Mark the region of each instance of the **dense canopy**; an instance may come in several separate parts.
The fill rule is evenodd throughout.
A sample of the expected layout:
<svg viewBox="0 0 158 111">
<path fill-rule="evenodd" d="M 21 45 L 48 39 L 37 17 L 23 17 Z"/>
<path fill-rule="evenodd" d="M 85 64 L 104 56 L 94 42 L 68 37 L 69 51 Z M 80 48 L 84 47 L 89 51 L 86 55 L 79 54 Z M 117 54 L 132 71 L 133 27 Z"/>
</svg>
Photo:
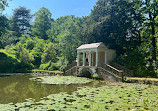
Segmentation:
<svg viewBox="0 0 158 111">
<path fill-rule="evenodd" d="M 91 11 L 90 15 L 83 17 L 76 17 L 73 15 L 64 16 L 54 20 L 53 15 L 47 8 L 43 7 L 38 11 L 31 15 L 31 10 L 26 7 L 21 7 L 14 9 L 12 18 L 9 18 L 2 14 L 9 2 L 5 0 L 0 0 L 0 59 L 0 68 L 4 67 L 6 68 L 0 69 L 0 73 L 3 72 L 26 72 L 33 69 L 50 70 L 63 70 L 67 65 L 72 63 L 76 58 L 76 48 L 83 44 L 93 43 L 98 42 L 102 42 L 109 48 L 116 50 L 117 56 L 114 62 L 134 71 L 135 76 L 157 76 L 158 70 L 157 71 L 158 63 L 157 61 L 158 57 L 158 44 L 157 40 L 158 32 L 158 0 L 98 0 L 94 7 Z M 5 60 L 7 63 L 3 64 Z M 12 68 L 9 70 L 10 66 Z"/>
</svg>

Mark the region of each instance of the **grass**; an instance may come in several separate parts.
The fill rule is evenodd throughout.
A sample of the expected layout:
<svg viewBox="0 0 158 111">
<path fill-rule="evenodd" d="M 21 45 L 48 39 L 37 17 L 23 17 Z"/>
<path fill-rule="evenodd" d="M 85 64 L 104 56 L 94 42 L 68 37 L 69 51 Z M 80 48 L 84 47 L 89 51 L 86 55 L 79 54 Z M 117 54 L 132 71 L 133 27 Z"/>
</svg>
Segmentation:
<svg viewBox="0 0 158 111">
<path fill-rule="evenodd" d="M 35 71 L 40 72 L 44 72 L 57 73 L 64 73 L 62 71 L 54 70 L 55 71 L 43 70 L 34 69 L 31 71 L 35 72 Z"/>
<path fill-rule="evenodd" d="M 73 92 L 72 94 L 68 94 L 63 92 L 58 94 L 52 94 L 46 97 L 40 101 L 38 102 L 34 102 L 36 101 L 30 98 L 25 101 L 27 102 L 14 104 L 11 103 L 6 105 L 2 104 L 0 105 L 0 109 L 7 110 L 24 110 L 37 111 L 41 110 L 58 111 L 118 111 L 116 110 L 125 111 L 157 111 L 158 109 L 158 100 L 157 102 L 158 96 L 158 86 L 141 84 L 131 83 L 112 83 L 108 82 L 106 86 L 96 87 L 98 88 L 85 86 L 86 87 L 79 87 L 77 91 Z"/>
<path fill-rule="evenodd" d="M 151 84 L 158 85 L 158 78 L 143 78 L 131 77 L 127 77 L 126 80 L 126 82 L 131 82 L 135 83 L 133 82 L 140 83 Z"/>
</svg>

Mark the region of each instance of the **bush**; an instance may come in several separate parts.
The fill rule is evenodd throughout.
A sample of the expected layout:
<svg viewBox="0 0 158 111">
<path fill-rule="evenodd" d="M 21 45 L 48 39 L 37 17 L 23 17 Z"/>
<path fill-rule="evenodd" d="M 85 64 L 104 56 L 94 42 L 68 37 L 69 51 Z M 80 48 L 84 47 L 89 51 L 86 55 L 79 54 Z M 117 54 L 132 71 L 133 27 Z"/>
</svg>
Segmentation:
<svg viewBox="0 0 158 111">
<path fill-rule="evenodd" d="M 58 70 L 60 68 L 57 67 L 57 63 L 51 63 L 51 66 L 47 69 L 51 71 L 54 70 Z"/>
<path fill-rule="evenodd" d="M 0 50 L 0 73 L 16 73 L 23 72 L 27 72 L 33 68 L 33 65 L 24 63 L 22 62 L 18 59 L 17 59 L 15 55 L 9 54 L 6 52 L 4 51 L 6 50 Z"/>
<path fill-rule="evenodd" d="M 134 50 L 133 52 L 129 52 L 116 58 L 115 61 L 117 63 L 129 69 L 134 71 L 134 76 L 141 77 L 156 77 L 156 73 L 154 71 L 154 67 L 151 63 L 150 65 L 150 60 L 149 56 L 150 58 L 149 54 L 144 52 L 140 50 Z"/>
<path fill-rule="evenodd" d="M 45 64 L 41 64 L 39 69 L 42 70 L 50 70 L 50 71 L 54 70 L 58 70 L 57 63 L 52 63 L 50 60 L 49 62 Z"/>
<path fill-rule="evenodd" d="M 92 76 L 92 78 L 97 79 L 99 79 L 99 75 L 96 73 L 95 72 Z"/>
<path fill-rule="evenodd" d="M 41 64 L 39 68 L 41 70 L 48 70 L 48 69 L 51 65 L 51 61 L 49 61 L 49 62 L 45 64 Z"/>
<path fill-rule="evenodd" d="M 59 57 L 58 59 L 59 59 L 57 63 L 57 65 L 60 69 L 61 71 L 65 69 L 68 65 L 68 63 L 69 63 L 67 59 L 63 57 Z"/>
</svg>

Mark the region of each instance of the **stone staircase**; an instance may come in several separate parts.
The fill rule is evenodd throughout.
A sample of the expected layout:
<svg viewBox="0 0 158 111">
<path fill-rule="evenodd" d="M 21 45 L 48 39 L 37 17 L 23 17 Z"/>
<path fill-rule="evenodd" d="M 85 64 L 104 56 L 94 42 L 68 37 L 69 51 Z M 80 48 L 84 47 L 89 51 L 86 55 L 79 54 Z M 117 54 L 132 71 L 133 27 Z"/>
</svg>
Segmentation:
<svg viewBox="0 0 158 111">
<path fill-rule="evenodd" d="M 118 66 L 121 67 L 121 68 L 118 69 L 113 66 L 112 65 L 99 63 L 97 67 L 96 68 L 96 72 L 99 76 L 101 78 L 105 80 L 111 80 L 120 81 L 124 81 L 126 76 L 128 76 L 128 70 L 125 68 L 123 68 L 123 66 Z M 70 76 L 78 76 L 80 75 L 78 70 L 80 67 L 85 68 L 83 67 L 88 68 L 92 68 L 89 66 L 77 66 L 76 62 L 75 61 L 65 69 L 64 74 L 64 75 L 68 76 L 72 75 Z M 130 75 L 129 76 L 131 76 L 132 75 L 130 71 Z M 122 68 L 124 70 L 119 70 Z M 123 72 L 125 71 L 126 73 Z"/>
<path fill-rule="evenodd" d="M 73 75 L 71 76 L 76 75 L 77 75 L 78 71 L 76 70 L 78 70 L 76 61 L 73 61 L 70 65 L 67 65 L 69 66 L 64 69 L 64 75 L 68 76 Z"/>
<path fill-rule="evenodd" d="M 97 68 L 97 72 L 99 75 L 99 77 L 105 80 L 111 80 L 120 81 L 124 81 L 125 76 L 124 75 L 123 71 L 121 70 L 119 70 L 107 64 L 99 64 Z"/>
</svg>

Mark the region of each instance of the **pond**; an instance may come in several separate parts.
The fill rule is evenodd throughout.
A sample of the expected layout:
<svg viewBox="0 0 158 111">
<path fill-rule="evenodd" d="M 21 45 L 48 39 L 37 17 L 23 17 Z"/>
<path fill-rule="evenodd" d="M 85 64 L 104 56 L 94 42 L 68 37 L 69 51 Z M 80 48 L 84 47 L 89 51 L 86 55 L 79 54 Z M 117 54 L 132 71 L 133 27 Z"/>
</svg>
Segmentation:
<svg viewBox="0 0 158 111">
<path fill-rule="evenodd" d="M 154 111 L 158 111 L 158 86 L 153 85 L 149 84 L 149 85 L 134 83 L 127 83 L 104 81 L 92 81 L 91 83 L 83 84 L 79 84 L 85 82 L 87 78 L 78 78 L 69 76 L 57 76 L 53 77 L 47 76 L 42 77 L 27 75 L 19 76 L 14 76 L 0 77 L 0 110 L 3 111 L 42 111 L 99 111 L 117 111 L 115 110 L 126 111 L 130 110 L 134 111 L 137 110 L 141 111 L 148 110 Z M 68 85 L 60 85 L 64 83 Z M 75 85 L 71 83 L 78 83 Z M 52 85 L 54 84 L 61 84 L 59 85 Z M 91 81 L 89 78 L 87 81 Z M 57 82 L 52 82 L 52 80 L 55 81 Z"/>
<path fill-rule="evenodd" d="M 88 86 L 93 87 L 101 86 L 102 85 L 106 83 L 100 82 L 96 84 L 95 84 L 96 82 L 86 84 L 62 85 L 54 85 L 44 84 L 34 81 L 28 80 L 34 76 L 29 75 L 13 75 L 15 76 L 10 76 L 0 77 L 0 104 L 15 103 L 20 102 L 24 102 L 26 99 L 31 98 L 35 99 L 35 101 L 37 101 L 41 100 L 41 98 L 45 97 L 51 94 L 56 94 L 62 92 L 68 92 L 66 93 L 70 94 L 75 91 L 76 91 L 78 87 Z"/>
</svg>

